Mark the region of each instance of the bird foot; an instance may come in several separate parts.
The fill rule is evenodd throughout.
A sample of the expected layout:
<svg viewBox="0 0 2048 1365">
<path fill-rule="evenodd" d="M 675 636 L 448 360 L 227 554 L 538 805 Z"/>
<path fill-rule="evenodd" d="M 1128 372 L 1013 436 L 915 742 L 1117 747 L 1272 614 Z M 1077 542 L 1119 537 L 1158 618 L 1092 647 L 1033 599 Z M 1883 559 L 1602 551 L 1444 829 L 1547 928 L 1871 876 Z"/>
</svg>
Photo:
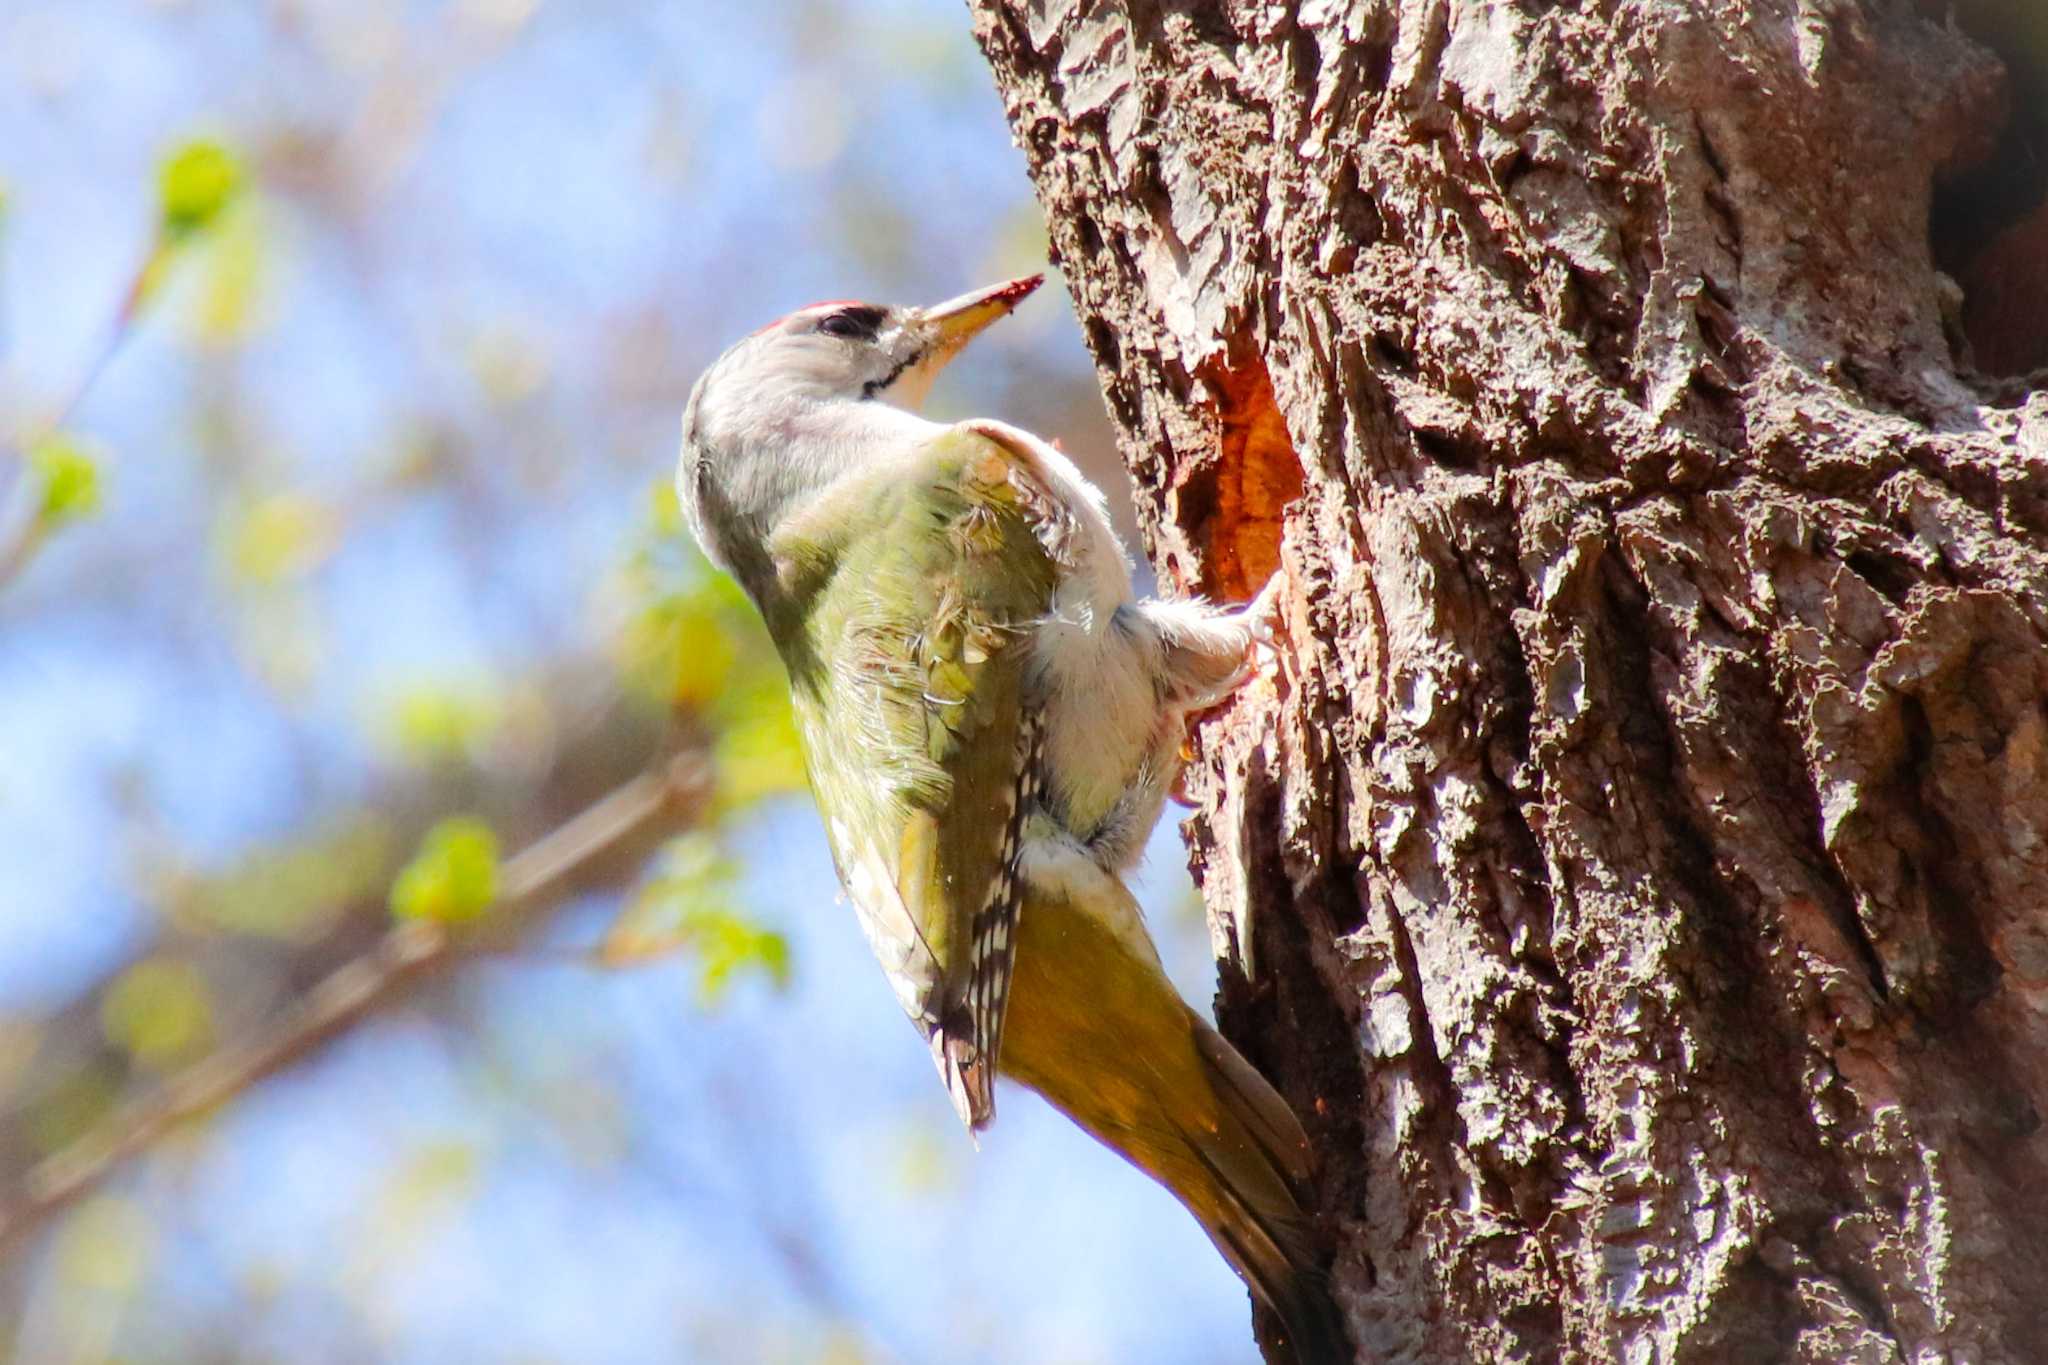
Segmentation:
<svg viewBox="0 0 2048 1365">
<path fill-rule="evenodd" d="M 1277 655 L 1277 639 L 1285 617 L 1281 598 L 1290 577 L 1284 567 L 1275 572 L 1240 614 L 1255 644 Z"/>
<path fill-rule="evenodd" d="M 1281 600 L 1289 577 L 1283 569 L 1274 573 L 1251 602 L 1234 614 L 1234 619 L 1246 629 L 1250 639 L 1243 663 L 1221 694 L 1225 700 L 1256 676 L 1278 672 L 1280 659 L 1279 640 L 1285 621 L 1285 610 Z"/>
<path fill-rule="evenodd" d="M 1234 694 L 1255 677 L 1279 671 L 1279 638 L 1285 618 L 1282 600 L 1288 578 L 1284 568 L 1274 573 L 1251 602 L 1232 615 L 1234 620 L 1243 625 L 1251 638 L 1242 663 L 1218 694 L 1215 702 L 1185 716 L 1186 730 L 1178 752 L 1182 765 L 1169 790 L 1170 797 L 1182 806 L 1193 806 L 1185 787 L 1188 763 L 1195 757 L 1194 730 L 1205 717 L 1228 702 Z"/>
</svg>

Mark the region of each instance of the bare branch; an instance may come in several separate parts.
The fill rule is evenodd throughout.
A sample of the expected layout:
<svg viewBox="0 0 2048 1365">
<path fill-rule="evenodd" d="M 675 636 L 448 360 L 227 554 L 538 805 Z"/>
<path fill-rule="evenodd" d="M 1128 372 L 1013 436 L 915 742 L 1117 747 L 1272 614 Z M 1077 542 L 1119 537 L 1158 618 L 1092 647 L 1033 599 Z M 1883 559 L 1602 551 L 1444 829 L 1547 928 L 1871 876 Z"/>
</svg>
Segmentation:
<svg viewBox="0 0 2048 1365">
<path fill-rule="evenodd" d="M 31 1169 L 16 1192 L 0 1205 L 0 1254 L 8 1251 L 54 1215 L 98 1186 L 122 1163 L 154 1144 L 179 1124 L 202 1115 L 306 1057 L 418 983 L 467 957 L 473 948 L 503 934 L 512 921 L 566 894 L 582 871 L 664 820 L 692 818 L 707 791 L 708 775 L 700 754 L 690 753 L 673 758 L 663 769 L 628 781 L 507 861 L 503 868 L 501 894 L 482 934 L 454 932 L 439 923 L 411 922 L 392 927 L 372 950 L 338 968 L 277 1020 L 271 1032 L 212 1055 L 109 1118 L 97 1130 Z"/>
</svg>

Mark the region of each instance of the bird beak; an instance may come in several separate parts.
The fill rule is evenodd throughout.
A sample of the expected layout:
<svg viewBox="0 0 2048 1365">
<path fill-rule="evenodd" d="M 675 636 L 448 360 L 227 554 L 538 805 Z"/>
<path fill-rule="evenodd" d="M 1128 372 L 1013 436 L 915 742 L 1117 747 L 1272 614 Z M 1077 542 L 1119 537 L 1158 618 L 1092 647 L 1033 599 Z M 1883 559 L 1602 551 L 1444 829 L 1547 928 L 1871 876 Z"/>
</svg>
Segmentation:
<svg viewBox="0 0 2048 1365">
<path fill-rule="evenodd" d="M 1033 274 L 975 290 L 921 310 L 911 327 L 919 335 L 920 351 L 917 359 L 889 389 L 889 399 L 913 410 L 920 405 L 939 371 L 978 333 L 1010 312 L 1043 283 L 1043 274 Z"/>
</svg>

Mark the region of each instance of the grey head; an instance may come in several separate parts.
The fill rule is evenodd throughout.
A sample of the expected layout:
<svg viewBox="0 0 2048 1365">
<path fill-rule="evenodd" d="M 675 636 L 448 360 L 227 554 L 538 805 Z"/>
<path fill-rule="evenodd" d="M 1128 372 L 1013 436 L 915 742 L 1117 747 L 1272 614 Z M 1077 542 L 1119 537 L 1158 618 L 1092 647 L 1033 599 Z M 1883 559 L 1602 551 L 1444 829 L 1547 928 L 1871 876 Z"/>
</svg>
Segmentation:
<svg viewBox="0 0 2048 1365">
<path fill-rule="evenodd" d="M 782 519 L 849 470 L 926 438 L 936 429 L 915 414 L 939 372 L 976 333 L 1011 310 L 1043 281 L 1037 274 L 977 290 L 929 307 L 899 307 L 844 301 L 817 304 L 791 313 L 733 344 L 699 377 L 685 409 L 677 487 L 684 513 L 707 556 L 755 592 L 760 587 L 761 547 Z"/>
</svg>

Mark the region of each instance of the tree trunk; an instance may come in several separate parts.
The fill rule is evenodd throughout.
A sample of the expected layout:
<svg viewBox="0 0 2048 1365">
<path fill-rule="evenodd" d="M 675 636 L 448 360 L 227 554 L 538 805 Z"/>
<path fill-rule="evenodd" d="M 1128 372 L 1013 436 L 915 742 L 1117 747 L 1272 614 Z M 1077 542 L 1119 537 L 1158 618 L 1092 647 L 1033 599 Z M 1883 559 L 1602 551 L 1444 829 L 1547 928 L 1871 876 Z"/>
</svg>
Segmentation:
<svg viewBox="0 0 2048 1365">
<path fill-rule="evenodd" d="M 2048 390 L 1972 370 L 1970 348 L 2040 364 L 2040 311 L 1991 336 L 1999 290 L 2048 277 L 2048 233 L 2013 236 L 2041 198 L 2014 163 L 2000 59 L 1909 0 L 1310 0 L 977 0 L 976 27 L 1030 165 L 1135 480 L 1150 553 L 1166 584 L 1243 600 L 1276 570 L 1291 576 L 1281 667 L 1202 729 L 1189 838 L 1224 962 L 1223 1025 L 1296 1104 L 1318 1146 L 1335 1287 L 1364 1360 L 2048 1362 Z M 1963 252 L 2018 251 L 2017 262 L 1932 256 L 1931 221 Z"/>
</svg>

